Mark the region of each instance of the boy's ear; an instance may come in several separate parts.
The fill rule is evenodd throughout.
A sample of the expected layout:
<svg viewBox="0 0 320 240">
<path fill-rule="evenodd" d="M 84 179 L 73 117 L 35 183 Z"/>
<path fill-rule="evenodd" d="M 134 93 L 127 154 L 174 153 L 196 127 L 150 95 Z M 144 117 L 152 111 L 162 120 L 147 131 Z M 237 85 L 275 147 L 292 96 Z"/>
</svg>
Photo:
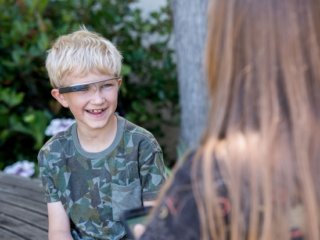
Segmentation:
<svg viewBox="0 0 320 240">
<path fill-rule="evenodd" d="M 122 83 L 122 79 L 119 79 L 118 83 L 119 85 L 119 89 Z"/>
<path fill-rule="evenodd" d="M 51 90 L 51 94 L 63 107 L 68 108 L 68 102 L 63 95 L 64 94 L 60 94 L 58 89 L 55 88 Z"/>
</svg>

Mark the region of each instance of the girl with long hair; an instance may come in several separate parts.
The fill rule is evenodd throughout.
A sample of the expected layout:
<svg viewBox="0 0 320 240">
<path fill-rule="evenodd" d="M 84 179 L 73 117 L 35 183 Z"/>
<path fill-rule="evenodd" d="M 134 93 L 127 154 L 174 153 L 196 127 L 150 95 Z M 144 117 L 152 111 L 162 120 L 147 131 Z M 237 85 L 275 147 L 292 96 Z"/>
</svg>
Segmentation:
<svg viewBox="0 0 320 240">
<path fill-rule="evenodd" d="M 320 238 L 320 145 L 320 1 L 316 0 L 212 0 L 208 20 L 208 31 L 206 59 L 210 104 L 208 127 L 199 148 L 186 155 L 184 161 L 175 168 L 173 176 L 164 189 L 147 228 L 141 239 L 217 239 L 248 240 L 305 239 L 316 240 Z"/>
</svg>

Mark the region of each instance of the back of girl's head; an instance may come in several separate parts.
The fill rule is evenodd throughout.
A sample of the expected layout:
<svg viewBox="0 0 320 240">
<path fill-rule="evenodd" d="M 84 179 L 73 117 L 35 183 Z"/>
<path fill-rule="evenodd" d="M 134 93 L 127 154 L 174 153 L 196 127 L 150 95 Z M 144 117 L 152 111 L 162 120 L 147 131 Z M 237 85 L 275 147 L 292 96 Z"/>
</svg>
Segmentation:
<svg viewBox="0 0 320 240">
<path fill-rule="evenodd" d="M 52 87 L 62 87 L 64 81 L 68 76 L 73 75 L 79 76 L 87 74 L 91 72 L 95 72 L 112 76 L 120 76 L 122 56 L 116 48 L 111 42 L 95 32 L 91 32 L 83 27 L 81 29 L 70 34 L 64 35 L 58 38 L 54 43 L 52 47 L 48 52 L 48 55 L 46 61 L 46 66 Z"/>
<path fill-rule="evenodd" d="M 208 48 L 207 61 L 210 90 L 214 99 L 213 104 L 220 107 L 213 108 L 213 112 L 219 111 L 219 121 L 214 124 L 219 124 L 216 128 L 220 135 L 225 133 L 227 127 L 236 125 L 242 129 L 263 128 L 269 125 L 271 120 L 279 117 L 292 122 L 306 112 L 307 116 L 320 113 L 320 97 L 318 93 L 320 76 L 319 68 L 320 64 L 320 1 L 308 0 L 235 0 L 217 1 L 213 0 L 212 9 L 209 15 Z"/>
<path fill-rule="evenodd" d="M 296 227 L 304 232 L 307 239 L 319 239 L 319 227 L 320 181 L 317 176 L 320 169 L 319 159 L 320 125 L 320 2 L 315 0 L 212 0 L 209 14 L 207 48 L 207 71 L 211 103 L 209 124 L 199 153 L 204 157 L 199 161 L 202 174 L 198 183 L 194 187 L 199 195 L 198 204 L 204 206 L 200 212 L 204 235 L 209 232 L 209 238 L 220 239 L 215 237 L 227 236 L 224 230 L 229 229 L 232 239 L 290 239 L 290 230 Z M 230 227 L 225 227 L 225 221 L 218 217 L 222 215 L 212 184 L 214 178 L 212 156 L 216 159 L 232 199 Z M 303 214 L 295 217 L 300 219 L 298 226 L 291 222 L 296 220 L 289 217 L 297 209 L 303 209 Z"/>
</svg>

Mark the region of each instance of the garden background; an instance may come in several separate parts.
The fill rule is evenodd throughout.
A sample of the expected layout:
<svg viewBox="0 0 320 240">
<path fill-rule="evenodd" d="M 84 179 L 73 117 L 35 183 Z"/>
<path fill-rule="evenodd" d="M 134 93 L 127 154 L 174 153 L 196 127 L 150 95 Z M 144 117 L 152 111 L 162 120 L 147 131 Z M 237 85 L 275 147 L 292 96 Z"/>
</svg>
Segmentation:
<svg viewBox="0 0 320 240">
<path fill-rule="evenodd" d="M 90 30 L 98 32 L 113 42 L 121 52 L 124 58 L 122 71 L 123 81 L 119 96 L 119 103 L 118 110 L 119 114 L 151 131 L 159 141 L 163 149 L 166 163 L 170 167 L 175 163 L 179 123 L 179 103 L 177 76 L 174 52 L 172 48 L 172 14 L 168 4 L 145 16 L 139 8 L 135 7 L 136 0 L 119 1 L 113 0 L 105 1 L 85 0 L 55 1 L 51 0 L 0 0 L 0 28 L 1 32 L 0 47 L 0 170 L 18 161 L 25 160 L 36 163 L 37 154 L 40 148 L 51 136 L 44 134 L 52 119 L 63 119 L 71 117 L 70 113 L 59 105 L 50 95 L 51 88 L 44 64 L 47 50 L 55 39 L 61 35 L 79 29 L 80 25 L 84 25 Z"/>
</svg>

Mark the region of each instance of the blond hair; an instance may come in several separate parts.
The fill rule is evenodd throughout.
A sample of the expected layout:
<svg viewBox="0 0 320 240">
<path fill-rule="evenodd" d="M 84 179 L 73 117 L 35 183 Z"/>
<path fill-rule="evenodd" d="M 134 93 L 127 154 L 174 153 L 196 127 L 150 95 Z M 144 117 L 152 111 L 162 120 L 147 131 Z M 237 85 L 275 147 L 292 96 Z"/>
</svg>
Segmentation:
<svg viewBox="0 0 320 240">
<path fill-rule="evenodd" d="M 77 75 L 84 75 L 93 72 L 115 76 L 120 76 L 122 56 L 112 43 L 97 33 L 88 31 L 84 26 L 81 29 L 70 34 L 64 35 L 57 39 L 50 50 L 48 50 L 48 55 L 46 61 L 46 67 L 50 80 L 51 85 L 55 88 L 63 86 L 63 83 L 68 76 L 76 74 Z"/>
<path fill-rule="evenodd" d="M 291 239 L 290 230 L 296 227 L 304 233 L 304 239 L 320 239 L 320 180 L 319 176 L 320 164 L 320 67 L 320 4 L 313 0 L 214 0 L 210 9 L 207 48 L 207 69 L 211 102 L 208 127 L 201 147 L 198 151 L 193 170 L 193 188 L 196 197 L 201 221 L 202 239 L 262 240 Z M 221 182 L 216 182 L 220 174 L 226 186 L 230 200 L 230 215 L 228 221 L 224 217 L 216 190 Z M 218 165 L 219 175 L 214 170 Z"/>
</svg>

